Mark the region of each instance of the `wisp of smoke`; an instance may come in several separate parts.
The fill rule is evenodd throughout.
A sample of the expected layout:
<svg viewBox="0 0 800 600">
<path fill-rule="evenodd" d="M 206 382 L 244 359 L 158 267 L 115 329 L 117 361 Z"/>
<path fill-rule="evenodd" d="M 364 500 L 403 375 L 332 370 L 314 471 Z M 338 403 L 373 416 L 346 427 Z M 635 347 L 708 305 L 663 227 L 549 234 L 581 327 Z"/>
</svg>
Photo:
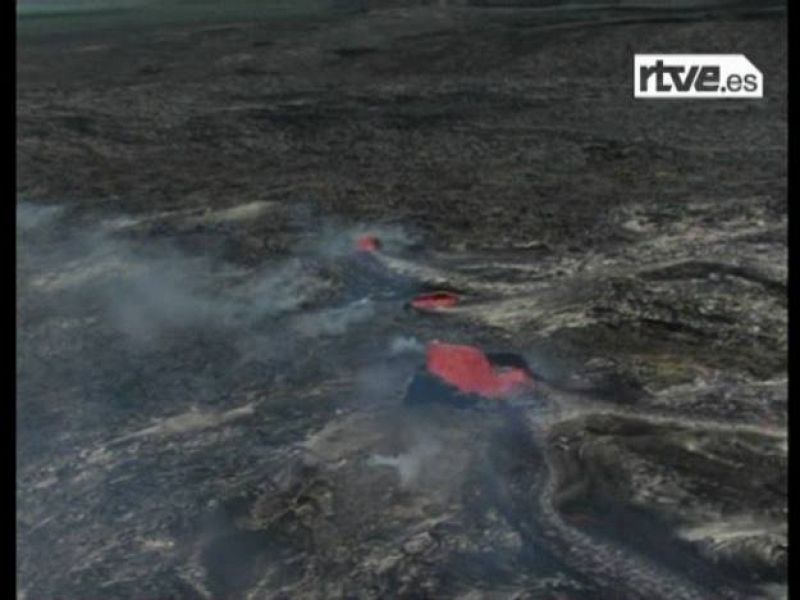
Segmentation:
<svg viewBox="0 0 800 600">
<path fill-rule="evenodd" d="M 395 356 L 410 354 L 423 354 L 425 350 L 424 346 L 420 341 L 413 337 L 409 337 L 397 336 L 391 340 L 389 348 L 390 355 Z"/>
<path fill-rule="evenodd" d="M 21 254 L 37 259 L 26 281 L 34 292 L 63 293 L 64 309 L 68 307 L 67 297 L 79 306 L 87 301 L 105 316 L 110 325 L 138 344 L 156 340 L 162 332 L 188 328 L 223 328 L 240 330 L 240 345 L 260 347 L 275 334 L 312 338 L 319 336 L 342 336 L 353 326 L 370 320 L 375 314 L 375 304 L 367 297 L 339 306 L 321 308 L 322 301 L 335 294 L 336 286 L 321 265 L 352 252 L 353 228 L 343 230 L 327 225 L 309 250 L 299 256 L 271 263 L 260 269 L 248 270 L 205 257 L 190 256 L 171 245 L 139 244 L 112 234 L 117 229 L 101 224 L 93 231 L 70 231 L 45 258 L 34 245 L 23 246 Z M 59 211 L 58 207 L 44 207 L 20 204 L 17 217 L 23 229 L 32 230 L 51 220 Z M 402 233 L 385 228 L 380 235 L 402 241 Z M 241 338 L 258 337 L 258 344 L 246 344 Z"/>
<path fill-rule="evenodd" d="M 368 459 L 369 466 L 382 466 L 396 469 L 402 486 L 406 487 L 411 486 L 418 482 L 420 477 L 428 462 L 442 452 L 442 446 L 437 440 L 430 438 L 419 439 L 407 452 L 391 456 L 375 454 Z"/>
</svg>

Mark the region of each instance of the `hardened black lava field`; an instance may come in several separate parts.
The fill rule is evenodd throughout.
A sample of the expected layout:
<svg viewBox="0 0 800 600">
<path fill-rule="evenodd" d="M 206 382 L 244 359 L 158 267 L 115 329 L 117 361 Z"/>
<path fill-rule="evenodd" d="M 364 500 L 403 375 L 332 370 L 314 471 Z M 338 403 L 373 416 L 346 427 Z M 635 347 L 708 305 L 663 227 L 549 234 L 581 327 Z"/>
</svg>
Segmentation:
<svg viewBox="0 0 800 600">
<path fill-rule="evenodd" d="M 484 6 L 396 1 L 355 3 L 249 18 L 238 9 L 158 22 L 117 12 L 27 17 L 18 20 L 17 161 L 17 480 L 18 598 L 331 599 L 405 598 L 626 600 L 787 598 L 787 474 L 786 21 L 781 5 L 670 10 L 624 6 Z M 742 53 L 763 72 L 765 94 L 761 100 L 633 100 L 632 54 L 648 52 Z M 406 401 L 433 341 L 471 346 L 530 368 L 534 386 L 518 397 L 459 402 Z M 418 311 L 413 298 L 449 299 L 442 307 Z M 450 394 L 439 383 L 413 387 L 425 397 Z"/>
</svg>

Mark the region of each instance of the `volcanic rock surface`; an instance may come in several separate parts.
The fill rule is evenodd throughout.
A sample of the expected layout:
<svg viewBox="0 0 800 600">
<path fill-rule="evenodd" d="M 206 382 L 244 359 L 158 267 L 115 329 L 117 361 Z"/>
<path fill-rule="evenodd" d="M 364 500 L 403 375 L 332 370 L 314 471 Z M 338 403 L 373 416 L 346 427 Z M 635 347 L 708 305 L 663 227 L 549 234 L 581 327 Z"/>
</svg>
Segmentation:
<svg viewBox="0 0 800 600">
<path fill-rule="evenodd" d="M 369 10 L 266 19 L 96 27 L 90 31 L 21 31 L 19 53 L 17 197 L 18 305 L 18 538 L 20 598 L 517 598 L 786 598 L 786 336 L 786 29 L 783 14 L 548 11 L 370 3 Z M 460 410 L 440 404 L 405 406 L 403 396 L 432 339 L 524 356 L 537 389 L 524 402 Z M 634 102 L 629 79 L 634 51 L 744 53 L 764 74 L 765 98 L 757 101 Z M 411 297 L 451 289 L 461 302 L 433 316 L 403 309 Z M 376 252 L 355 252 L 355 241 L 367 234 L 381 240 Z"/>
</svg>

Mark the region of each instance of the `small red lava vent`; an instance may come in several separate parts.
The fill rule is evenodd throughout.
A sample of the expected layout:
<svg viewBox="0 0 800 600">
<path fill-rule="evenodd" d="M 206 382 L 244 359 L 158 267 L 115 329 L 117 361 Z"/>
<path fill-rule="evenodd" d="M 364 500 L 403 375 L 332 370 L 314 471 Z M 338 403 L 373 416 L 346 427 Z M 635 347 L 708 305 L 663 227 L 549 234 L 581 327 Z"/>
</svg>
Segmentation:
<svg viewBox="0 0 800 600">
<path fill-rule="evenodd" d="M 427 311 L 454 308 L 460 301 L 459 295 L 449 292 L 433 292 L 419 295 L 412 299 L 410 303 L 413 308 L 420 310 Z"/>
<path fill-rule="evenodd" d="M 370 234 L 359 236 L 356 241 L 356 249 L 361 252 L 374 252 L 379 251 L 381 247 L 381 243 L 379 238 Z"/>
<path fill-rule="evenodd" d="M 432 341 L 427 348 L 427 371 L 465 394 L 475 394 L 489 398 L 498 399 L 507 398 L 517 393 L 533 387 L 533 379 L 529 371 L 520 367 L 500 364 L 491 361 L 489 357 L 476 347 L 464 345 L 456 345 Z"/>
</svg>

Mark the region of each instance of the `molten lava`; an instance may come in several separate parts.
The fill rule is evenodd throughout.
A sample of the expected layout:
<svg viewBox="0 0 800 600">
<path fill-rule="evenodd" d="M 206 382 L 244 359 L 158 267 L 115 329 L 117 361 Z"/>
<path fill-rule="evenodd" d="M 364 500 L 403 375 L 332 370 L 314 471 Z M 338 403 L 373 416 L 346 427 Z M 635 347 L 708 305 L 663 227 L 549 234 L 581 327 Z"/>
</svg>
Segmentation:
<svg viewBox="0 0 800 600">
<path fill-rule="evenodd" d="M 457 295 L 450 292 L 435 292 L 416 296 L 410 303 L 413 308 L 420 310 L 432 310 L 452 308 L 458 304 L 460 299 Z"/>
<path fill-rule="evenodd" d="M 517 367 L 502 367 L 492 362 L 480 349 L 470 346 L 431 342 L 427 348 L 427 371 L 462 392 L 468 394 L 475 394 L 489 398 L 500 399 L 510 397 L 516 393 L 533 387 L 533 379 L 527 370 Z"/>
<path fill-rule="evenodd" d="M 356 249 L 361 252 L 375 252 L 381 249 L 381 243 L 379 238 L 373 235 L 368 234 L 359 237 L 356 241 Z"/>
</svg>

